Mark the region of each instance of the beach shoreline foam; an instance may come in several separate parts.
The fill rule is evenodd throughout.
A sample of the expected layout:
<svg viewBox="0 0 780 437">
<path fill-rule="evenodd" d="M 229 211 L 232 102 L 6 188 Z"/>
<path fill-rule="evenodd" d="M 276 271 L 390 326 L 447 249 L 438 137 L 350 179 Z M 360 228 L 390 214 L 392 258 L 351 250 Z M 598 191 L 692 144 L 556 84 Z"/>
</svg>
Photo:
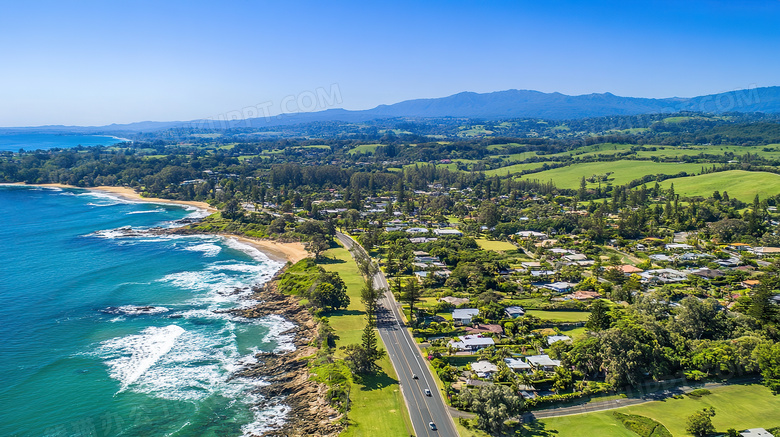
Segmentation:
<svg viewBox="0 0 780 437">
<path fill-rule="evenodd" d="M 219 210 L 204 202 L 175 200 L 158 198 L 145 197 L 130 187 L 100 186 L 87 188 L 63 184 L 38 184 L 12 183 L 6 185 L 13 185 L 67 189 L 81 189 L 89 191 L 101 192 L 113 195 L 123 199 L 135 202 L 159 204 L 171 204 L 192 207 L 211 213 L 215 213 Z M 223 237 L 231 238 L 260 250 L 270 258 L 276 261 L 295 263 L 307 257 L 311 256 L 300 242 L 282 242 L 250 238 L 245 236 L 230 234 L 218 234 Z"/>
</svg>

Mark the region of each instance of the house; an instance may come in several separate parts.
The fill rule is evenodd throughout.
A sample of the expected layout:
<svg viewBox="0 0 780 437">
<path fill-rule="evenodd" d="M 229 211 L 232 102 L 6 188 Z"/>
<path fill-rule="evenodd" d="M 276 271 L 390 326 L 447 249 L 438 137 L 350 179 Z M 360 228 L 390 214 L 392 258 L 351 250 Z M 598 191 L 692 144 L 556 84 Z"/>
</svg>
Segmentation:
<svg viewBox="0 0 780 437">
<path fill-rule="evenodd" d="M 556 283 L 546 284 L 542 285 L 543 288 L 546 288 L 555 292 L 562 293 L 566 292 L 571 291 L 576 284 L 571 283 L 567 282 L 554 282 Z"/>
<path fill-rule="evenodd" d="M 515 234 L 515 235 L 521 238 L 528 239 L 536 239 L 543 240 L 548 238 L 547 234 L 541 232 L 531 231 L 520 231 L 516 233 Z"/>
<path fill-rule="evenodd" d="M 533 369 L 531 365 L 519 359 L 511 358 L 505 358 L 504 361 L 509 368 L 515 372 L 529 372 Z"/>
<path fill-rule="evenodd" d="M 715 263 L 716 263 L 722 267 L 734 267 L 738 266 L 741 262 L 742 261 L 738 258 L 733 257 L 725 260 L 716 260 Z"/>
<path fill-rule="evenodd" d="M 691 274 L 697 276 L 707 279 L 714 279 L 722 276 L 725 274 L 721 270 L 715 269 L 710 269 L 705 267 L 703 268 L 691 271 Z"/>
<path fill-rule="evenodd" d="M 549 336 L 547 337 L 547 341 L 548 345 L 552 345 L 554 343 L 560 341 L 571 341 L 571 337 L 564 335 L 555 335 L 553 336 Z"/>
<path fill-rule="evenodd" d="M 615 267 L 622 271 L 624 275 L 630 276 L 632 274 L 637 274 L 643 272 L 643 270 L 635 266 L 627 264 L 625 264 L 617 267 Z"/>
<path fill-rule="evenodd" d="M 740 285 L 746 288 L 751 288 L 751 289 L 759 285 L 761 281 L 757 280 L 745 280 L 740 283 Z"/>
<path fill-rule="evenodd" d="M 493 339 L 489 337 L 483 337 L 477 334 L 478 335 L 467 335 L 458 337 L 459 341 L 450 340 L 449 345 L 459 350 L 474 352 L 489 346 L 496 345 Z"/>
<path fill-rule="evenodd" d="M 742 251 L 748 250 L 752 247 L 750 245 L 743 243 L 732 243 L 727 246 L 728 248 L 733 250 Z"/>
<path fill-rule="evenodd" d="M 457 309 L 453 310 L 452 317 L 453 321 L 456 326 L 463 325 L 470 325 L 473 317 L 479 315 L 479 310 L 475 308 L 467 308 L 463 309 Z"/>
<path fill-rule="evenodd" d="M 552 371 L 561 364 L 560 360 L 555 360 L 551 359 L 548 355 L 544 354 L 531 356 L 526 357 L 527 362 L 535 369 L 540 370 L 548 371 Z"/>
<path fill-rule="evenodd" d="M 652 260 L 660 262 L 669 262 L 673 261 L 673 258 L 667 255 L 663 254 L 653 254 L 648 257 Z"/>
<path fill-rule="evenodd" d="M 419 244 L 437 241 L 437 238 L 418 237 L 414 237 L 409 239 L 412 244 Z"/>
<path fill-rule="evenodd" d="M 750 250 L 754 253 L 754 254 L 760 257 L 771 255 L 775 255 L 780 254 L 780 248 L 778 247 L 755 247 Z"/>
<path fill-rule="evenodd" d="M 685 272 L 673 269 L 657 269 L 653 270 L 650 270 L 643 272 L 639 275 L 644 282 L 657 283 L 668 283 L 681 282 L 687 280 L 687 275 Z"/>
<path fill-rule="evenodd" d="M 430 231 L 426 228 L 412 227 L 414 228 L 410 228 L 406 229 L 406 232 L 412 234 L 426 234 Z"/>
<path fill-rule="evenodd" d="M 570 262 L 576 262 L 585 261 L 587 260 L 587 256 L 583 254 L 575 253 L 571 254 L 565 255 L 564 254 L 563 259 Z"/>
<path fill-rule="evenodd" d="M 460 231 L 452 229 L 436 229 L 433 231 L 435 235 L 440 236 L 455 236 L 460 237 L 464 234 Z"/>
<path fill-rule="evenodd" d="M 524 316 L 525 312 L 525 311 L 522 307 L 518 306 L 512 306 L 505 308 L 505 312 L 508 318 L 516 318 Z"/>
<path fill-rule="evenodd" d="M 581 301 L 600 298 L 603 296 L 600 293 L 593 291 L 580 290 L 563 297 L 565 298 L 572 299 Z"/>
<path fill-rule="evenodd" d="M 439 299 L 439 301 L 446 302 L 451 304 L 455 306 L 457 306 L 468 303 L 470 299 L 466 298 L 460 298 L 452 296 L 447 296 Z"/>
<path fill-rule="evenodd" d="M 773 435 L 764 428 L 755 428 L 751 429 L 748 429 L 740 432 L 739 435 L 742 437 L 773 437 Z"/>
<path fill-rule="evenodd" d="M 681 251 L 685 250 L 686 251 L 694 249 L 694 247 L 688 244 L 682 243 L 671 243 L 665 245 L 665 249 L 671 251 Z"/>
<path fill-rule="evenodd" d="M 476 324 L 472 327 L 466 327 L 465 330 L 467 334 L 494 334 L 499 335 L 503 334 L 503 329 L 500 325 L 496 324 Z"/>
<path fill-rule="evenodd" d="M 471 369 L 478 377 L 483 378 L 491 378 L 493 374 L 498 371 L 498 367 L 494 364 L 487 361 L 478 361 L 470 364 Z"/>
</svg>

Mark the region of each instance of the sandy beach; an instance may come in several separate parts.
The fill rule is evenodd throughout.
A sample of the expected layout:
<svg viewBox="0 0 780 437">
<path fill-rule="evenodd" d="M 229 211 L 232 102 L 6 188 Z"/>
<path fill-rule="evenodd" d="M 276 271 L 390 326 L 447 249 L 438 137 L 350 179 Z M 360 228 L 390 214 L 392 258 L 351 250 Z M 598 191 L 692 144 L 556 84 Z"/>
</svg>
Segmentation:
<svg viewBox="0 0 780 437">
<path fill-rule="evenodd" d="M 61 184 L 26 184 L 20 183 L 17 185 L 25 185 L 60 188 L 83 189 L 94 191 L 98 191 L 113 194 L 119 197 L 129 200 L 153 203 L 159 203 L 176 204 L 196 207 L 212 213 L 218 212 L 217 209 L 204 202 L 175 200 L 149 197 L 144 197 L 133 189 L 128 187 L 102 186 L 86 188 Z"/>
<path fill-rule="evenodd" d="M 227 235 L 227 237 L 236 239 L 241 242 L 252 246 L 263 252 L 273 259 L 280 261 L 288 261 L 295 263 L 312 255 L 305 249 L 303 244 L 299 242 L 283 243 L 270 240 L 264 240 L 254 239 L 242 236 L 234 235 Z"/>
<path fill-rule="evenodd" d="M 277 242 L 269 240 L 261 240 L 235 235 L 223 235 L 226 237 L 235 239 L 243 243 L 251 245 L 266 254 L 273 259 L 284 262 L 288 261 L 295 263 L 307 257 L 311 256 L 300 242 L 286 243 Z M 219 211 L 205 202 L 175 200 L 147 197 L 143 197 L 132 188 L 126 187 L 103 186 L 86 188 L 61 184 L 29 184 L 19 183 L 13 185 L 25 185 L 60 188 L 84 189 L 109 193 L 128 200 L 153 203 L 160 203 L 175 204 L 194 207 L 205 210 L 211 213 Z"/>
</svg>

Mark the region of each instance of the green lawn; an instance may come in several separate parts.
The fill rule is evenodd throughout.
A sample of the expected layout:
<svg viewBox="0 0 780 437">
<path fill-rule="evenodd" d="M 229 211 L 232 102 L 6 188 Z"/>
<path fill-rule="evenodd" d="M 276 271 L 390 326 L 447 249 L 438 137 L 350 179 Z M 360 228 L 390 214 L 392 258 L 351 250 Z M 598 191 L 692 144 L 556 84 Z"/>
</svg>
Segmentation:
<svg viewBox="0 0 780 437">
<path fill-rule="evenodd" d="M 752 201 L 757 193 L 762 199 L 780 193 L 780 175 L 766 172 L 751 172 L 740 170 L 731 170 L 729 171 L 719 172 L 690 177 L 669 179 L 659 184 L 664 188 L 668 189 L 670 185 L 674 184 L 675 193 L 683 195 L 710 197 L 716 189 L 722 193 L 727 190 L 729 197 L 736 198 L 747 202 Z"/>
<path fill-rule="evenodd" d="M 516 164 L 496 169 L 488 170 L 484 172 L 486 176 L 491 177 L 496 175 L 501 176 L 505 176 L 516 173 L 519 173 L 525 170 L 531 170 L 541 168 L 546 162 L 535 162 L 533 163 L 526 163 Z"/>
<path fill-rule="evenodd" d="M 587 321 L 590 313 L 585 311 L 556 311 L 534 310 L 528 310 L 525 314 L 534 316 L 544 320 L 551 320 L 563 322 L 578 322 Z"/>
<path fill-rule="evenodd" d="M 377 148 L 381 146 L 381 144 L 363 144 L 350 149 L 348 153 L 351 154 L 374 153 L 375 152 Z"/>
<path fill-rule="evenodd" d="M 740 430 L 759 427 L 768 428 L 780 426 L 780 416 L 776 412 L 780 411 L 780 396 L 773 396 L 767 388 L 758 384 L 747 384 L 722 387 L 711 389 L 712 394 L 700 398 L 668 399 L 614 410 L 622 413 L 642 415 L 653 419 L 661 423 L 675 436 L 689 435 L 685 432 L 687 418 L 696 411 L 713 406 L 717 413 L 712 420 L 717 431 L 724 432 L 729 428 Z M 613 415 L 611 411 L 600 412 L 542 420 L 540 424 L 546 432 L 557 431 L 558 436 L 593 435 L 635 435 L 628 432 Z"/>
<path fill-rule="evenodd" d="M 691 174 L 697 174 L 701 172 L 703 164 L 677 163 L 660 163 L 649 161 L 622 160 L 611 162 L 594 162 L 577 164 L 522 176 L 520 178 L 536 180 L 543 182 L 551 181 L 559 188 L 575 189 L 579 188 L 582 177 L 588 178 L 594 175 L 603 175 L 611 171 L 608 182 L 614 185 L 622 185 L 646 175 L 665 174 L 672 175 L 684 172 Z M 589 188 L 597 187 L 599 183 L 588 183 Z"/>
<path fill-rule="evenodd" d="M 411 426 L 407 425 L 408 417 L 395 372 L 388 358 L 386 357 L 379 362 L 381 370 L 378 375 L 366 378 L 360 383 L 353 384 L 350 396 L 351 408 L 348 415 L 352 424 L 341 436 L 366 437 L 380 435 L 409 435 Z M 363 329 L 365 325 L 364 307 L 360 300 L 360 292 L 364 282 L 350 253 L 342 247 L 330 249 L 323 254 L 323 261 L 319 263 L 326 270 L 338 273 L 347 286 L 350 304 L 347 310 L 335 312 L 329 315 L 330 323 L 339 337 L 336 343 L 337 347 L 354 343 L 360 343 Z"/>
<path fill-rule="evenodd" d="M 501 252 L 513 250 L 517 250 L 519 248 L 511 243 L 503 241 L 494 241 L 480 238 L 475 240 L 480 247 L 485 250 L 499 251 Z"/>
</svg>

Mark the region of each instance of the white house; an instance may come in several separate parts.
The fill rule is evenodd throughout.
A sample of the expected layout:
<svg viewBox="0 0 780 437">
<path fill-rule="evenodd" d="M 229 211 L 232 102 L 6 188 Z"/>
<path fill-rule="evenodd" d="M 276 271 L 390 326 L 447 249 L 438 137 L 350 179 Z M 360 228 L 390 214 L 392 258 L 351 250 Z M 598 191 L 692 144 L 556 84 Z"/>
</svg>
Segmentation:
<svg viewBox="0 0 780 437">
<path fill-rule="evenodd" d="M 564 335 L 555 335 L 553 336 L 549 336 L 547 337 L 547 341 L 548 345 L 552 345 L 554 343 L 560 341 L 571 341 L 571 337 Z"/>
<path fill-rule="evenodd" d="M 504 361 L 508 367 L 512 370 L 516 372 L 528 372 L 532 370 L 532 366 L 529 364 L 519 359 L 513 358 L 505 358 Z"/>
<path fill-rule="evenodd" d="M 551 359 L 548 355 L 544 354 L 542 355 L 538 355 L 530 356 L 526 357 L 527 362 L 533 367 L 537 369 L 541 369 L 547 371 L 552 371 L 561 364 L 560 360 L 555 360 Z"/>
<path fill-rule="evenodd" d="M 498 367 L 488 361 L 480 361 L 471 363 L 471 369 L 478 377 L 483 378 L 491 378 L 493 374 L 498 371 Z"/>
<path fill-rule="evenodd" d="M 493 339 L 489 337 L 483 337 L 477 333 L 473 335 L 467 335 L 458 337 L 460 341 L 450 340 L 449 345 L 461 351 L 469 351 L 473 352 L 489 346 L 496 345 Z"/>
<path fill-rule="evenodd" d="M 542 239 L 547 239 L 547 234 L 541 232 L 531 231 L 520 231 L 515 234 L 516 235 L 522 238 L 524 238 L 531 239 L 529 238 L 544 240 Z"/>
<path fill-rule="evenodd" d="M 475 308 L 465 308 L 463 309 L 454 309 L 452 315 L 453 321 L 456 326 L 461 325 L 470 325 L 473 317 L 479 315 L 479 310 Z"/>
<path fill-rule="evenodd" d="M 464 234 L 460 231 L 452 229 L 436 229 L 433 231 L 435 235 L 440 236 L 456 236 L 460 237 Z"/>
</svg>

